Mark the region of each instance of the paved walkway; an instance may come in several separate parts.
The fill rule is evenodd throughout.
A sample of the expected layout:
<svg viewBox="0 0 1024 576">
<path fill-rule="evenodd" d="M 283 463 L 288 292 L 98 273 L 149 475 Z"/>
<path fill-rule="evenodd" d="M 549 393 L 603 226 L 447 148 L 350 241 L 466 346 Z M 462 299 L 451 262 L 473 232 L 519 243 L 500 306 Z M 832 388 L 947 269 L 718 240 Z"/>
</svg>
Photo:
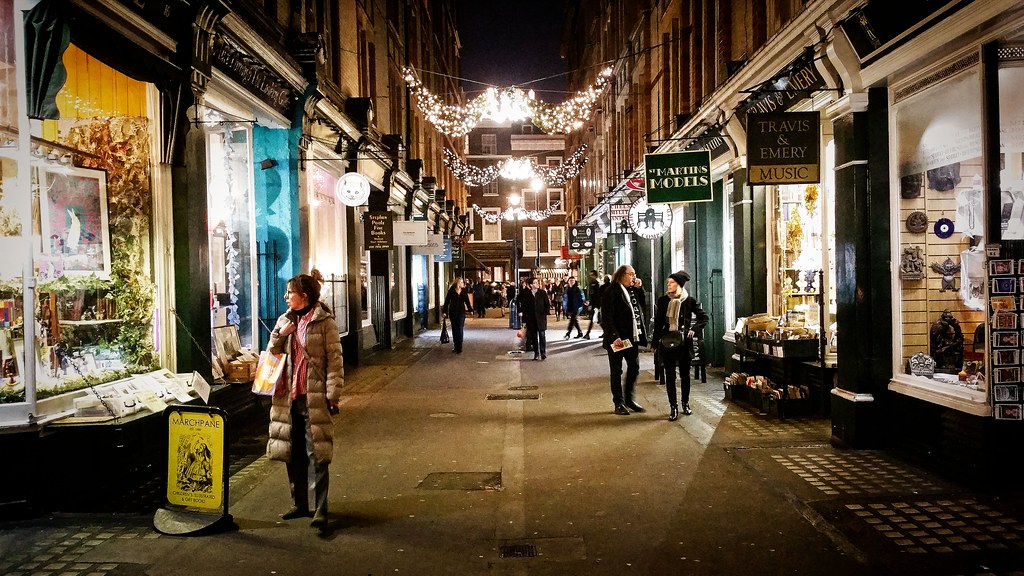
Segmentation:
<svg viewBox="0 0 1024 576">
<path fill-rule="evenodd" d="M 1024 514 L 1015 495 L 978 494 L 876 451 L 843 451 L 828 445 L 829 421 L 817 419 L 778 420 L 724 400 L 721 374 L 713 372 L 692 392 L 693 415 L 670 423 L 664 389 L 654 381 L 651 354 L 643 354 L 637 401 L 649 409 L 645 414 L 612 415 L 605 357 L 598 340 L 562 339 L 565 322 L 551 322 L 547 361 L 534 362 L 531 355 L 509 354 L 516 341 L 504 318 L 468 319 L 464 354 L 458 355 L 437 341 L 438 330 L 424 332 L 350 370 L 337 429 L 330 501 L 332 519 L 328 530 L 320 534 L 304 520 L 281 521 L 277 515 L 289 506 L 284 466 L 259 457 L 231 476 L 231 509 L 239 530 L 200 537 L 170 537 L 151 530 L 152 515 L 64 515 L 0 524 L 0 574 L 65 576 L 214 574 L 415 575 L 827 574 L 831 576 L 862 574 L 1024 574 Z"/>
</svg>

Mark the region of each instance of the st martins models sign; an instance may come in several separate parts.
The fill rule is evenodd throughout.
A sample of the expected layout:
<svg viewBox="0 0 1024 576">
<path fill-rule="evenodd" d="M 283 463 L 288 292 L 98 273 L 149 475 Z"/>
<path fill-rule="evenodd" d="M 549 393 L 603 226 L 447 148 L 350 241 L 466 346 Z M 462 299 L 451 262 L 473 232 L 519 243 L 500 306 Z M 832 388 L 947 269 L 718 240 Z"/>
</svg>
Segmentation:
<svg viewBox="0 0 1024 576">
<path fill-rule="evenodd" d="M 650 204 L 663 203 L 712 201 L 710 154 L 707 150 L 697 150 L 684 152 L 645 154 L 646 200 Z"/>
<path fill-rule="evenodd" d="M 820 112 L 783 112 L 779 113 L 752 113 L 747 115 L 749 184 L 795 184 L 820 182 Z"/>
</svg>

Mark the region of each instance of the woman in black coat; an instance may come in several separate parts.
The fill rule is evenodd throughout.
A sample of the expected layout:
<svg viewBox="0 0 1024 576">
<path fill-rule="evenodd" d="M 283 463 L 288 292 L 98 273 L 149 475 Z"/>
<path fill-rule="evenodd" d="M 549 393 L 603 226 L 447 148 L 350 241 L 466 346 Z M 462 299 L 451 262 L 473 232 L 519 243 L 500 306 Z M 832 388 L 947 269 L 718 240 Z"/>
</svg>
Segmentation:
<svg viewBox="0 0 1024 576">
<path fill-rule="evenodd" d="M 655 310 L 652 346 L 659 355 L 664 367 L 667 394 L 670 407 L 669 421 L 677 421 L 679 414 L 675 381 L 677 367 L 680 373 L 681 401 L 684 414 L 689 415 L 693 413 L 688 404 L 690 389 L 690 354 L 693 349 L 693 338 L 708 324 L 708 317 L 694 298 L 688 294 L 683 285 L 691 278 L 684 270 L 669 275 L 666 294 L 658 298 Z M 662 344 L 662 337 L 673 331 L 680 333 L 682 342 L 677 347 L 669 348 Z"/>
<path fill-rule="evenodd" d="M 444 316 L 450 320 L 452 329 L 453 352 L 458 354 L 462 353 L 465 320 L 467 313 L 473 310 L 463 278 L 458 278 L 452 285 L 446 295 L 442 309 Z"/>
</svg>

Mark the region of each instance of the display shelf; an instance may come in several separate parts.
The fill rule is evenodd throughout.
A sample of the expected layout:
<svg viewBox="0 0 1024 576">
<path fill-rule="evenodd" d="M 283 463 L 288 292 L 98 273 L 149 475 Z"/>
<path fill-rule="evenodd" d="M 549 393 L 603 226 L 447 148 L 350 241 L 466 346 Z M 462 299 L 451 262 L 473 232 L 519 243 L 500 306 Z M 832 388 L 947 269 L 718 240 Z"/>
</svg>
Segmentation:
<svg viewBox="0 0 1024 576">
<path fill-rule="evenodd" d="M 123 320 L 119 319 L 89 320 L 68 320 L 62 319 L 58 321 L 58 323 L 65 326 L 84 327 L 90 327 L 106 325 L 119 324 Z"/>
</svg>

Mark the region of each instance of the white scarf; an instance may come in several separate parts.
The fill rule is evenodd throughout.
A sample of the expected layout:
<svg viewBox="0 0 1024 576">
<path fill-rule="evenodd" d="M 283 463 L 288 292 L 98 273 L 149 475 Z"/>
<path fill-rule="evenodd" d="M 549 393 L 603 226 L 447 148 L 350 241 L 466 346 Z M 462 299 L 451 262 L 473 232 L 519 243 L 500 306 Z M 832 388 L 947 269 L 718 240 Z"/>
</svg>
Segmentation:
<svg viewBox="0 0 1024 576">
<path fill-rule="evenodd" d="M 675 332 L 679 331 L 678 321 L 681 304 L 688 296 L 687 291 L 680 286 L 675 293 L 668 293 L 669 299 L 667 310 L 667 314 L 668 328 L 670 332 Z"/>
</svg>

